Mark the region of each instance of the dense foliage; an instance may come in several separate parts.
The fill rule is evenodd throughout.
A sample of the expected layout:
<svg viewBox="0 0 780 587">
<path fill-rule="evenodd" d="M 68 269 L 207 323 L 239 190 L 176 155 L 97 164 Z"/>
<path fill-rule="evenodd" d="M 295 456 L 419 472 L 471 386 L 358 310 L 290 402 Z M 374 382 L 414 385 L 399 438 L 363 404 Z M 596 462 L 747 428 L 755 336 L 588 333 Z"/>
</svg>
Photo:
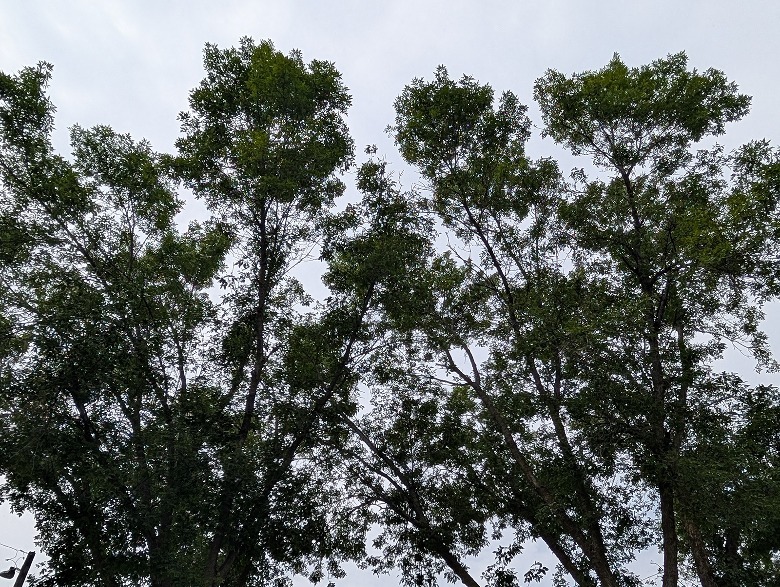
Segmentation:
<svg viewBox="0 0 780 587">
<path fill-rule="evenodd" d="M 294 574 L 332 584 L 345 575 L 340 563 L 350 560 L 379 572 L 398 569 L 403 585 L 433 585 L 442 580 L 498 587 L 552 580 L 554 585 L 642 586 L 634 560 L 656 547 L 664 559 L 657 581 L 664 586 L 780 585 L 780 392 L 715 368 L 728 344 L 740 345 L 765 370 L 777 367 L 760 326 L 763 307 L 780 293 L 780 154 L 763 140 L 732 151 L 698 145 L 748 113 L 749 101 L 721 72 L 689 70 L 683 53 L 632 69 L 616 57 L 602 69 L 569 76 L 550 70 L 534 84 L 546 135 L 590 163 L 567 179 L 552 158 L 531 160 L 524 151 L 533 127 L 517 97 L 466 77 L 454 81 L 441 66 L 430 81 L 416 79 L 398 96 L 392 133 L 403 159 L 421 175 L 422 185 L 407 190 L 373 147 L 356 174 L 360 197 L 336 207 L 354 153 L 345 118 L 351 99 L 334 66 L 246 39 L 235 49 L 206 46 L 204 81 L 192 92 L 175 153 L 163 154 L 107 127 L 71 128 L 72 154 L 63 158 L 51 146 L 54 108 L 45 94 L 52 68 L 44 63 L 0 80 L 0 496 L 34 515 L 48 562 L 36 584 L 83 586 L 289 585 Z M 294 275 L 312 257 L 322 260 L 327 297 L 317 302 Z M 177 221 L 185 188 L 205 202 L 210 216 L 183 229 Z M 522 553 L 529 540 L 542 542 L 557 561 L 555 572 Z M 479 577 L 467 560 L 496 548 L 494 563 Z"/>
</svg>

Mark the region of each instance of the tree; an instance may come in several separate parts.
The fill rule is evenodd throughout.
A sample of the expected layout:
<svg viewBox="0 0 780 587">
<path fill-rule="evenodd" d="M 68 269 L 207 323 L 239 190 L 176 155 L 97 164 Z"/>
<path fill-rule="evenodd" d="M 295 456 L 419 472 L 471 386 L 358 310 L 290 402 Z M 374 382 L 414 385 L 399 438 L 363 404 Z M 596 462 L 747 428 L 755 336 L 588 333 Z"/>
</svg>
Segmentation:
<svg viewBox="0 0 780 587">
<path fill-rule="evenodd" d="M 566 184 L 551 160 L 529 161 L 522 152 L 530 127 L 523 108 L 509 92 L 495 106 L 492 90 L 466 77 L 456 83 L 440 67 L 431 83 L 416 79 L 397 99 L 394 133 L 403 158 L 417 168 L 426 182 L 424 192 L 404 194 L 419 215 L 434 218 L 450 251 L 419 262 L 419 273 L 396 285 L 396 298 L 385 301 L 381 320 L 394 341 L 378 353 L 366 378 L 378 405 L 352 428 L 363 447 L 363 483 L 375 493 L 391 554 L 439 558 L 465 585 L 477 584 L 459 558 L 485 547 L 488 526 L 515 532 L 507 553 L 529 538 L 542 539 L 577 585 L 639 585 L 627 566 L 640 550 L 657 543 L 664 552 L 663 585 L 678 585 L 680 565 L 689 561 L 701 585 L 776 584 L 778 545 L 763 528 L 774 528 L 778 510 L 775 473 L 778 393 L 775 388 L 746 386 L 737 376 L 713 371 L 727 341 L 746 346 L 762 366 L 774 368 L 759 326 L 762 304 L 777 295 L 777 154 L 764 142 L 752 143 L 726 156 L 720 147 L 693 152 L 692 145 L 745 114 L 749 102 L 719 71 L 689 72 L 682 54 L 632 70 L 616 58 L 603 70 L 570 77 L 551 71 L 535 85 L 548 135 L 593 161 L 608 177 L 591 181 L 581 170 Z M 382 165 L 373 164 L 375 192 L 389 202 L 399 198 Z M 517 575 L 499 564 L 490 580 L 511 585 Z"/>
<path fill-rule="evenodd" d="M 294 520 L 289 507 L 281 507 L 276 528 L 265 522 L 279 498 L 277 487 L 287 492 L 287 502 L 329 485 L 312 468 L 292 465 L 299 452 L 313 441 L 320 412 L 335 398 L 335 385 L 318 395 L 302 394 L 279 375 L 296 305 L 307 302 L 301 285 L 287 272 L 305 257 L 316 242 L 315 225 L 344 188 L 333 172 L 347 168 L 353 149 L 343 118 L 351 101 L 331 63 L 316 61 L 306 66 L 297 52 L 285 57 L 266 42 L 256 47 L 246 39 L 238 49 L 223 51 L 207 46 L 205 64 L 209 75 L 190 97 L 191 113 L 182 114 L 184 136 L 177 144 L 181 154 L 175 165 L 188 186 L 205 200 L 214 215 L 234 234 L 237 273 L 228 277 L 232 284 L 223 300 L 225 330 L 221 350 L 226 369 L 221 375 L 225 403 L 235 403 L 241 420 L 223 464 L 225 479 L 217 498 L 218 524 L 209 544 L 208 571 L 215 578 L 238 545 L 257 543 L 264 532 L 269 546 L 279 549 L 278 558 L 288 557 L 287 549 L 311 546 L 311 535 L 320 535 L 321 516 L 301 499 Z M 248 503 L 240 504 L 241 487 L 249 484 Z M 249 558 L 241 562 L 246 575 L 256 562 Z M 300 544 L 281 541 L 278 536 L 294 536 Z M 345 377 L 345 363 L 337 376 Z"/>
<path fill-rule="evenodd" d="M 453 391 L 471 396 L 482 431 L 479 458 L 497 487 L 486 492 L 499 505 L 495 515 L 514 531 L 520 542 L 531 536 L 543 540 L 578 584 L 618 585 L 632 578 L 622 565 L 631 559 L 633 545 L 641 542 L 636 523 L 618 524 L 628 515 L 617 496 L 603 491 L 598 482 L 615 474 L 610 465 L 588 451 L 568 425 L 567 400 L 576 391 L 567 357 L 582 348 L 584 338 L 576 329 L 593 288 L 585 277 L 562 266 L 567 247 L 557 213 L 562 200 L 563 183 L 554 161 L 530 162 L 522 150 L 531 128 L 523 107 L 511 93 L 504 93 L 494 110 L 492 89 L 467 78 L 454 83 L 441 68 L 432 82 L 415 81 L 397 99 L 395 135 L 403 157 L 418 168 L 430 184 L 429 209 L 436 214 L 454 247 L 446 261 L 458 278 L 434 296 L 439 301 L 436 320 L 427 319 L 427 349 L 438 358 L 438 368 L 448 374 Z"/>
<path fill-rule="evenodd" d="M 183 114 L 178 156 L 162 156 L 106 127 L 71 130 L 72 162 L 54 154 L 49 140 L 54 111 L 45 94 L 51 67 L 43 65 L 0 77 L 0 114 L 2 206 L 2 409 L 8 415 L 1 432 L 3 491 L 16 508 L 34 510 L 42 542 L 51 560 L 43 585 L 240 585 L 286 583 L 289 572 L 302 572 L 310 562 L 321 576 L 325 560 L 331 573 L 340 574 L 336 559 L 362 551 L 361 527 L 336 516 L 338 485 L 328 474 L 320 424 L 328 406 L 348 400 L 336 393 L 348 372 L 350 324 L 332 331 L 327 354 L 337 365 L 331 381 L 303 389 L 301 373 L 291 367 L 307 338 L 300 335 L 307 294 L 288 272 L 317 241 L 315 227 L 344 188 L 334 174 L 349 165 L 353 148 L 343 118 L 350 100 L 334 66 L 322 61 L 305 64 L 297 52 L 285 57 L 269 44 L 243 39 L 238 49 L 205 48 L 206 79 L 190 96 L 191 111 Z M 180 233 L 174 219 L 181 206 L 173 178 L 181 178 L 211 209 L 211 218 Z M 208 290 L 216 281 L 223 288 L 218 306 Z"/>
<path fill-rule="evenodd" d="M 763 141 L 751 143 L 727 156 L 720 147 L 692 152 L 692 145 L 706 136 L 723 134 L 725 124 L 745 116 L 750 101 L 720 71 L 688 71 L 685 54 L 677 54 L 640 68 L 627 68 L 617 56 L 603 70 L 566 77 L 552 70 L 534 87 L 546 126 L 546 133 L 578 154 L 587 154 L 609 177 L 591 182 L 582 173 L 578 189 L 560 212 L 578 249 L 582 250 L 585 270 L 608 279 L 611 307 L 621 311 L 619 316 L 603 314 L 596 319 L 610 331 L 612 340 L 583 373 L 586 384 L 582 399 L 583 429 L 599 435 L 599 445 L 629 455 L 636 474 L 656 492 L 660 506 L 665 586 L 678 585 L 678 541 L 684 541 L 702 585 L 733 584 L 737 569 L 716 573 L 711 531 L 716 544 L 726 533 L 742 545 L 731 549 L 751 551 L 744 518 L 728 530 L 707 524 L 713 495 L 726 504 L 751 476 L 738 465 L 722 476 L 754 425 L 777 409 L 777 389 L 747 389 L 737 377 L 713 373 L 712 362 L 722 356 L 725 340 L 743 345 L 762 365 L 774 368 L 760 325 L 762 303 L 777 295 L 777 248 L 778 154 Z M 756 584 L 777 580 L 777 562 L 770 564 Z M 778 514 L 750 507 L 753 523 L 773 518 Z M 703 479 L 713 494 L 693 495 Z M 713 453 L 720 453 L 724 462 L 710 470 Z M 767 413 L 755 412 L 757 393 Z M 747 563 L 732 556 L 726 565 Z M 771 475 L 771 463 L 758 476 Z"/>
</svg>

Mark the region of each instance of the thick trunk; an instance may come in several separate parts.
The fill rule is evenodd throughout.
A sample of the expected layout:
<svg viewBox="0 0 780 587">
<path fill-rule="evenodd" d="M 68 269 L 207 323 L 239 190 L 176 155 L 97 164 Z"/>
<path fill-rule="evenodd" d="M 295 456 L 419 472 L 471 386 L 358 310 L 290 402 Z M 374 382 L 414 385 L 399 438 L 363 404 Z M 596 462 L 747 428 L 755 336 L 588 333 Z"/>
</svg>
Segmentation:
<svg viewBox="0 0 780 587">
<path fill-rule="evenodd" d="M 678 573 L 678 541 L 674 508 L 674 493 L 670 484 L 666 482 L 662 482 L 659 486 L 660 505 L 661 513 L 661 524 L 663 540 L 663 574 L 662 587 L 677 587 L 679 578 Z"/>
<path fill-rule="evenodd" d="M 689 518 L 683 517 L 684 522 L 683 524 L 690 543 L 695 567 L 702 587 L 718 587 L 718 584 L 713 573 L 701 534 L 697 525 Z"/>
<path fill-rule="evenodd" d="M 593 549 L 594 557 L 594 564 L 600 567 L 599 577 L 607 576 L 610 580 L 614 580 L 614 576 L 605 555 L 607 551 L 600 525 L 601 521 L 599 512 L 570 442 L 561 416 L 559 403 L 561 379 L 560 374 L 560 359 L 556 367 L 555 390 L 555 399 L 547 397 L 546 401 L 548 412 L 553 423 L 561 451 L 568 466 L 575 484 L 578 503 L 582 513 L 583 522 Z M 528 363 L 540 394 L 543 398 L 547 395 L 542 384 L 540 375 L 529 357 Z"/>
<path fill-rule="evenodd" d="M 471 576 L 467 569 L 451 551 L 442 545 L 439 545 L 433 549 L 445 562 L 453 572 L 461 581 L 466 587 L 481 587 L 479 583 Z"/>
<path fill-rule="evenodd" d="M 724 546 L 725 552 L 721 562 L 726 569 L 726 576 L 721 580 L 723 587 L 739 587 L 739 578 L 742 574 L 744 570 L 744 562 L 739 553 L 740 533 L 738 529 L 734 528 L 727 528 L 724 537 L 725 542 Z"/>
<path fill-rule="evenodd" d="M 596 587 L 591 577 L 580 569 L 565 550 L 561 546 L 557 540 L 550 534 L 546 532 L 540 532 L 540 536 L 575 582 L 578 587 Z"/>
</svg>

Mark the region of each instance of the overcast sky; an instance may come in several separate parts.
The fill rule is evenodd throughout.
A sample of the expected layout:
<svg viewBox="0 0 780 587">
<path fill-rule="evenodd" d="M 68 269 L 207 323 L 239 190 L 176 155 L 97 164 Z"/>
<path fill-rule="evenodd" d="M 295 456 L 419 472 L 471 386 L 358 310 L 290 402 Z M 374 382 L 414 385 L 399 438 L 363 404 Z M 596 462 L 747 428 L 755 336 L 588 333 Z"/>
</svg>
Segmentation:
<svg viewBox="0 0 780 587">
<path fill-rule="evenodd" d="M 780 3 L 776 0 L 643 0 L 571 0 L 501 1 L 355 0 L 221 1 L 0 0 L 0 70 L 9 73 L 44 60 L 55 65 L 50 95 L 57 108 L 55 146 L 67 154 L 67 129 L 72 125 L 108 124 L 116 130 L 148 139 L 156 150 L 170 151 L 178 134 L 177 113 L 186 108 L 188 92 L 202 79 L 202 50 L 206 41 L 224 47 L 235 45 L 242 36 L 271 40 L 283 52 L 300 48 L 305 60 L 323 59 L 335 62 L 354 98 L 348 121 L 358 148 L 375 143 L 392 162 L 398 160 L 392 144 L 383 131 L 393 118 L 392 103 L 405 84 L 417 77 L 430 77 L 436 66 L 446 64 L 452 77 L 468 74 L 500 91 L 513 90 L 529 107 L 531 118 L 538 126 L 540 118 L 531 98 L 533 82 L 550 67 L 566 73 L 601 68 L 616 51 L 628 65 L 641 65 L 674 52 L 686 51 L 693 67 L 721 69 L 753 99 L 752 112 L 744 121 L 731 125 L 721 142 L 729 148 L 756 137 L 780 142 L 778 106 L 780 39 Z M 0 543 L 26 550 L 34 548 L 31 516 L 15 517 L 0 505 Z M 376 579 L 354 575 L 345 585 L 396 585 L 393 578 Z M 529 147 L 534 156 L 558 153 L 551 144 L 536 137 Z M 750 369 L 750 363 L 731 354 L 726 366 L 731 369 Z M 14 553 L 0 547 L 0 567 Z M 767 328 L 772 331 L 780 312 L 772 310 Z"/>
</svg>

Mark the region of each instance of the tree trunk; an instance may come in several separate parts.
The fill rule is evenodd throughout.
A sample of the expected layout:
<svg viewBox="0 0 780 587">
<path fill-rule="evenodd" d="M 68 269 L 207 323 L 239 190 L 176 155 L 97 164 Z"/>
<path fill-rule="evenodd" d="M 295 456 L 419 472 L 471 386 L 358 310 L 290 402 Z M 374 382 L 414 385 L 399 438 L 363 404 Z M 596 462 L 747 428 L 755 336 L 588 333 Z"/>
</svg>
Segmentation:
<svg viewBox="0 0 780 587">
<path fill-rule="evenodd" d="M 686 533 L 690 541 L 695 567 L 701 583 L 702 587 L 718 587 L 718 584 L 714 576 L 700 531 L 698 527 L 691 519 L 686 516 L 681 516 Z"/>
<path fill-rule="evenodd" d="M 677 587 L 678 583 L 678 541 L 674 508 L 674 493 L 670 484 L 663 480 L 659 485 L 659 489 L 661 516 L 661 524 L 663 539 L 663 574 L 662 587 Z"/>
</svg>

